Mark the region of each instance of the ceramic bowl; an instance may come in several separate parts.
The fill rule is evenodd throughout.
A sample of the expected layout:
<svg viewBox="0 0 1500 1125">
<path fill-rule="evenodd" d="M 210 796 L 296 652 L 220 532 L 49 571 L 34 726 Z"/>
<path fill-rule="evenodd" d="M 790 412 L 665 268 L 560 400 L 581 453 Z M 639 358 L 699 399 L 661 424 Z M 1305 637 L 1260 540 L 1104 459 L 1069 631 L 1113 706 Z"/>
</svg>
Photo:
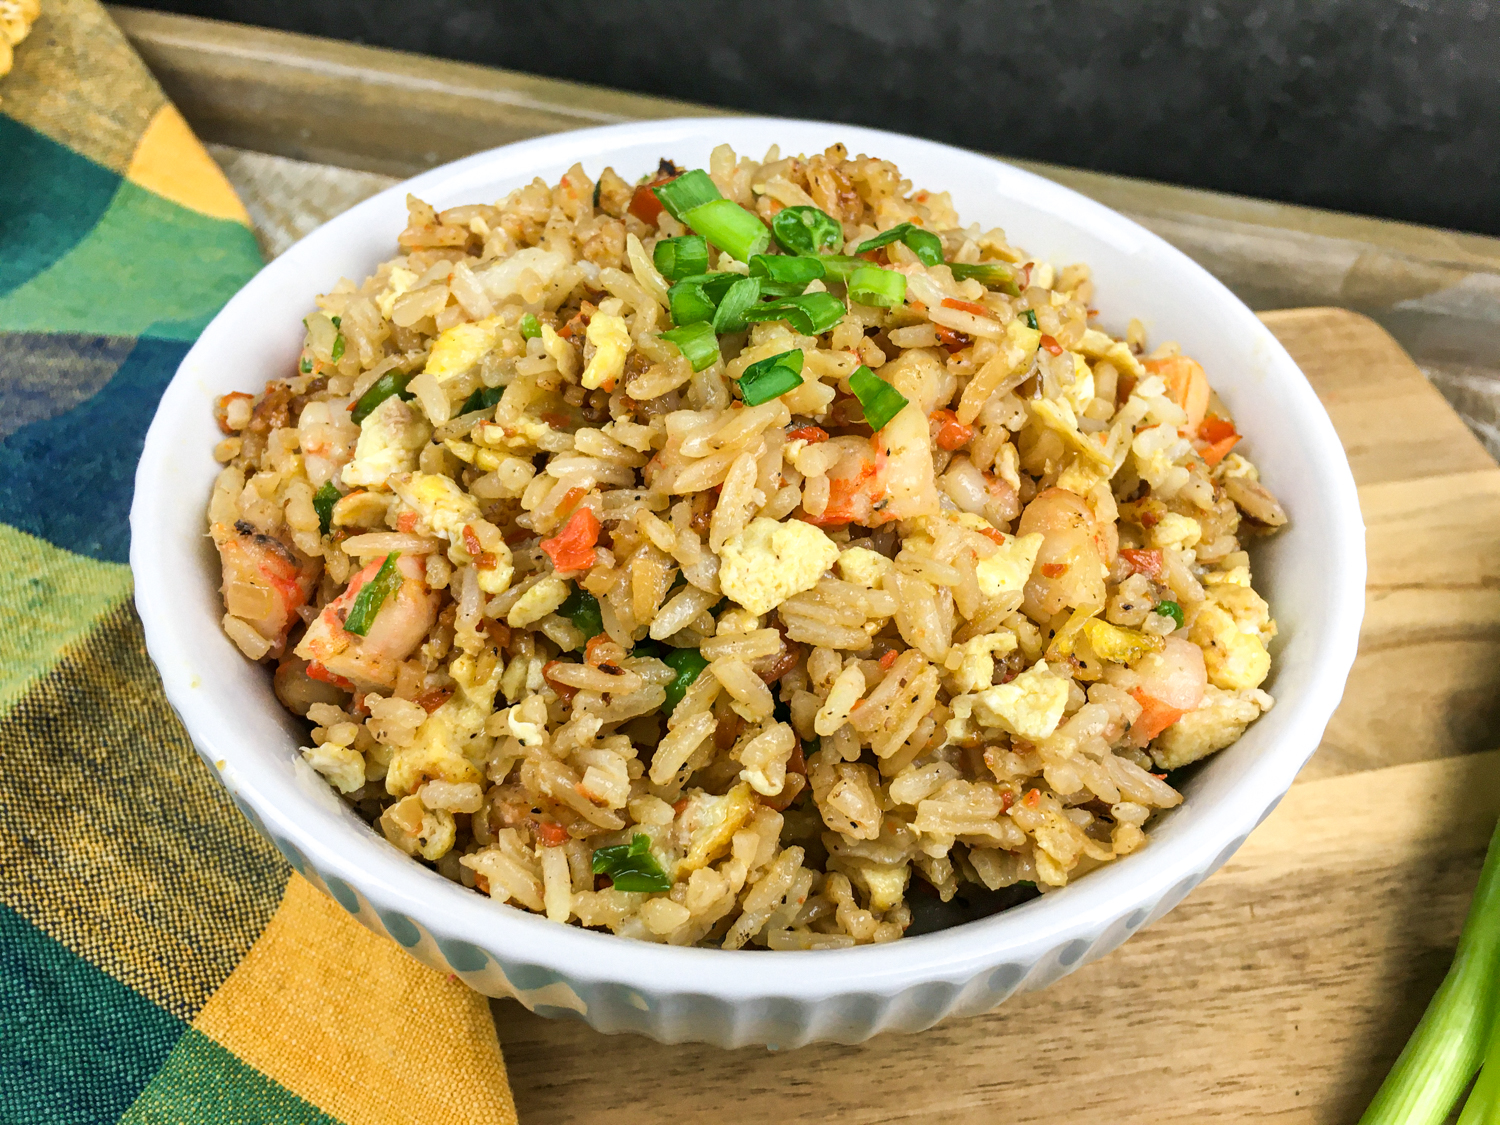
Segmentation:
<svg viewBox="0 0 1500 1125">
<path fill-rule="evenodd" d="M 478 154 L 423 174 L 361 203 L 309 235 L 261 271 L 205 329 L 162 398 L 139 464 L 131 522 L 136 601 L 166 692 L 198 750 L 248 819 L 304 874 L 368 927 L 489 996 L 512 996 L 538 1014 L 579 1018 L 603 1032 L 635 1031 L 663 1041 L 788 1047 L 819 1039 L 853 1043 L 885 1030 L 922 1030 L 945 1017 L 985 1011 L 1019 991 L 1036 990 L 1108 952 L 1170 910 L 1231 855 L 1275 806 L 1319 742 L 1353 661 L 1364 600 L 1363 530 L 1354 484 L 1337 435 L 1305 377 L 1265 326 L 1205 270 L 1147 230 L 1073 191 L 999 161 L 943 145 L 869 129 L 791 120 L 716 117 L 642 122 L 543 137 Z M 655 945 L 555 924 L 453 884 L 398 852 L 356 817 L 298 757 L 307 734 L 276 702 L 267 669 L 246 661 L 220 629 L 219 570 L 204 514 L 215 474 L 213 399 L 226 391 L 255 390 L 296 363 L 312 299 L 344 276 L 361 279 L 394 251 L 409 191 L 439 207 L 494 200 L 539 176 L 551 183 L 579 160 L 593 176 L 608 164 L 631 180 L 668 158 L 703 167 L 717 144 L 757 156 L 778 143 L 783 153 L 820 151 L 832 143 L 894 160 L 918 186 L 950 191 L 963 221 L 1004 227 L 1013 243 L 1059 265 L 1082 260 L 1092 266 L 1103 325 L 1119 333 L 1132 315 L 1203 363 L 1247 438 L 1244 446 L 1290 514 L 1290 526 L 1255 552 L 1257 582 L 1281 627 L 1269 689 L 1278 702 L 1238 743 L 1207 761 L 1187 785 L 1184 804 L 1159 818 L 1144 849 L 1054 892 L 993 917 L 880 946 L 816 952 L 740 952 Z"/>
</svg>

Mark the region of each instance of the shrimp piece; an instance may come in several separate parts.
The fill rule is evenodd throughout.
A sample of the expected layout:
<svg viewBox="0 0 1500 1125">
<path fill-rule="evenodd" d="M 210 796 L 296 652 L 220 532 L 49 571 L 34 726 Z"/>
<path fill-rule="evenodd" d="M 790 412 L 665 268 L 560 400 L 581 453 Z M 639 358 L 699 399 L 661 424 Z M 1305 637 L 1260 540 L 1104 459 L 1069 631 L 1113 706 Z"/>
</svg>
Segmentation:
<svg viewBox="0 0 1500 1125">
<path fill-rule="evenodd" d="M 1190 433 L 1196 434 L 1207 413 L 1211 392 L 1209 381 L 1202 366 L 1188 357 L 1179 355 L 1144 361 L 1143 365 L 1148 371 L 1161 376 L 1166 384 L 1168 397 L 1182 407 L 1187 415 L 1187 426 Z"/>
<path fill-rule="evenodd" d="M 829 499 L 823 513 L 810 521 L 820 526 L 840 526 L 850 523 L 873 528 L 888 522 L 938 513 L 939 502 L 932 458 L 928 420 L 915 405 L 908 404 L 871 440 L 840 438 L 847 452 L 828 472 Z"/>
<path fill-rule="evenodd" d="M 284 651 L 289 631 L 298 619 L 297 610 L 305 605 L 321 573 L 321 561 L 305 555 L 281 539 L 263 532 L 241 519 L 231 526 L 217 522 L 209 529 L 220 554 L 222 573 L 221 591 L 227 612 L 242 620 L 270 643 L 266 656 L 278 659 Z"/>
<path fill-rule="evenodd" d="M 1111 665 L 1105 669 L 1105 681 L 1128 692 L 1142 707 L 1142 714 L 1129 729 L 1133 745 L 1143 747 L 1168 727 L 1201 704 L 1207 689 L 1207 674 L 1202 648 L 1183 637 L 1167 636 L 1162 651 L 1147 654 L 1130 667 Z"/>
<path fill-rule="evenodd" d="M 427 589 L 423 558 L 404 554 L 397 559 L 397 568 L 404 579 L 401 587 L 384 601 L 364 637 L 349 632 L 342 627 L 362 586 L 377 574 L 386 557 L 376 558 L 351 578 L 346 589 L 325 607 L 296 648 L 295 655 L 310 661 L 309 674 L 316 678 L 330 677 L 325 681 L 362 690 L 394 686 L 401 662 L 425 639 L 437 616 L 441 596 Z"/>
<path fill-rule="evenodd" d="M 1037 494 L 1021 515 L 1016 534 L 1020 536 L 1041 532 L 1044 538 L 1024 594 L 1023 611 L 1033 620 L 1044 625 L 1064 609 L 1084 606 L 1103 607 L 1106 598 L 1105 579 L 1106 539 L 1085 499 L 1069 490 L 1054 487 Z"/>
<path fill-rule="evenodd" d="M 299 444 L 304 458 L 305 471 L 314 487 L 320 487 L 335 476 L 352 457 L 361 431 L 350 419 L 346 410 L 332 408 L 328 402 L 319 401 L 306 404 L 302 411 L 298 423 Z"/>
</svg>

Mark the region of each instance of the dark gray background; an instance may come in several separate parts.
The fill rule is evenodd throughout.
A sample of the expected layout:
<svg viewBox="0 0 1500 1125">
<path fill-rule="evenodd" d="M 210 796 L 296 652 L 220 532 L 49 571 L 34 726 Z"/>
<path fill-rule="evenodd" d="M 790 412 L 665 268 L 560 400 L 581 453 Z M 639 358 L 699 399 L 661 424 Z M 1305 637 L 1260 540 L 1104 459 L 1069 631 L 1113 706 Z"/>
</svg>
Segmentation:
<svg viewBox="0 0 1500 1125">
<path fill-rule="evenodd" d="M 1500 142 L 1500 0 L 1449 0 L 1155 0 L 1080 0 L 1065 4 L 1033 0 L 805 0 L 794 5 L 738 0 L 673 0 L 605 5 L 570 0 L 526 4 L 481 0 L 145 0 L 149 7 L 323 35 L 764 113 L 823 118 L 883 127 L 1004 154 L 1195 186 L 1500 235 L 1495 168 Z"/>
</svg>

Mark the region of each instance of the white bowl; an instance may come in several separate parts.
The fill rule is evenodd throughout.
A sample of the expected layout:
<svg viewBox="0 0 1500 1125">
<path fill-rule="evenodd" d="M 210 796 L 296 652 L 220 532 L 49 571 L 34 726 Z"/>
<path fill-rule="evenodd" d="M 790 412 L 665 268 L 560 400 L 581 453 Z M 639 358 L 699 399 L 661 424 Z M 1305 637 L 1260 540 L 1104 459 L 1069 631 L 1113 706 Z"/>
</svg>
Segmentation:
<svg viewBox="0 0 1500 1125">
<path fill-rule="evenodd" d="M 1354 484 L 1335 431 L 1301 371 L 1257 318 L 1204 270 L 1158 237 L 1082 195 L 993 159 L 909 137 L 841 125 L 761 118 L 711 118 L 641 122 L 544 137 L 479 154 L 436 169 L 369 199 L 318 229 L 265 268 L 225 306 L 189 352 L 161 401 L 139 464 L 131 523 L 136 602 L 168 696 L 195 744 L 248 818 L 304 876 L 323 887 L 368 928 L 388 935 L 422 961 L 492 996 L 513 996 L 536 1013 L 580 1017 L 600 1031 L 636 1031 L 663 1041 L 787 1047 L 821 1039 L 853 1043 L 885 1030 L 923 1029 L 948 1015 L 984 1012 L 1016 992 L 1038 989 L 1113 948 L 1168 911 L 1228 858 L 1274 807 L 1319 742 L 1353 661 L 1364 602 L 1363 529 Z M 296 363 L 312 298 L 345 276 L 360 280 L 394 251 L 409 191 L 439 207 L 496 199 L 539 176 L 552 183 L 577 160 L 593 175 L 609 164 L 629 180 L 655 167 L 659 156 L 704 167 L 714 146 L 727 141 L 740 153 L 820 151 L 833 142 L 894 160 L 918 186 L 950 191 L 963 221 L 1003 226 L 1014 243 L 1058 264 L 1081 261 L 1092 267 L 1104 323 L 1119 332 L 1132 315 L 1203 363 L 1247 438 L 1247 449 L 1290 514 L 1290 526 L 1257 551 L 1257 580 L 1281 628 L 1270 684 L 1279 703 L 1236 744 L 1209 761 L 1187 786 L 1185 804 L 1159 818 L 1145 849 L 1004 914 L 891 944 L 838 951 L 772 953 L 670 948 L 554 924 L 456 885 L 407 858 L 360 821 L 297 755 L 305 735 L 274 699 L 268 671 L 245 660 L 220 630 L 219 567 L 205 528 L 205 509 L 215 473 L 212 399 L 227 391 L 254 391 Z"/>
</svg>

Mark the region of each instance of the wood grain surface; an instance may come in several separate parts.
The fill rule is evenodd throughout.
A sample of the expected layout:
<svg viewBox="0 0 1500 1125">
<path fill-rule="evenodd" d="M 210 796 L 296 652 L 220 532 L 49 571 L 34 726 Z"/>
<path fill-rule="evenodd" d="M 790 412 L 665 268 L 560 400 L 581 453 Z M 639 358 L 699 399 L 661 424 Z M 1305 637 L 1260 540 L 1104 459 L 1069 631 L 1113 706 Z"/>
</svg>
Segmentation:
<svg viewBox="0 0 1500 1125">
<path fill-rule="evenodd" d="M 817 1045 L 786 1053 L 661 1045 L 633 1035 L 601 1036 L 581 1024 L 537 1018 L 510 1000 L 493 1003 L 521 1118 L 527 1125 L 697 1121 L 802 1123 L 957 1122 L 1193 1122 L 1207 1119 L 1339 1123 L 1356 1120 L 1447 969 L 1500 798 L 1500 469 L 1397 345 L 1374 322 L 1340 309 L 1303 309 L 1264 315 L 1321 395 L 1344 441 L 1358 484 L 1368 535 L 1368 605 L 1359 658 L 1324 743 L 1286 799 L 1232 860 L 1173 912 L 1115 952 L 1040 993 L 1019 996 L 987 1015 L 946 1022 L 920 1035 L 885 1035 L 860 1046 Z"/>
</svg>

